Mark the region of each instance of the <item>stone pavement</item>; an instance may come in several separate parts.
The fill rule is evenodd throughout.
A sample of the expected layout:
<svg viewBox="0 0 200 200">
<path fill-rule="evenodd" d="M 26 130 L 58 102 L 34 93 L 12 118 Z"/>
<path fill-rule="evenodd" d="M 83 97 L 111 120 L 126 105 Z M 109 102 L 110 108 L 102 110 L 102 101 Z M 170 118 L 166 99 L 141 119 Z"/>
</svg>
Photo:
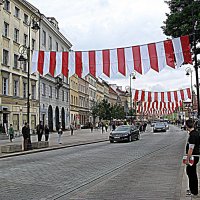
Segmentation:
<svg viewBox="0 0 200 200">
<path fill-rule="evenodd" d="M 0 153 L 0 158 L 10 157 L 12 156 L 16 156 L 33 153 L 52 150 L 69 147 L 72 146 L 88 144 L 96 142 L 99 142 L 108 141 L 110 130 L 106 133 L 104 132 L 102 135 L 101 130 L 93 130 L 93 132 L 90 131 L 90 129 L 84 129 L 80 130 L 75 130 L 73 136 L 71 136 L 70 131 L 65 131 L 62 136 L 62 144 L 58 144 L 58 136 L 57 132 L 51 133 L 49 137 L 49 146 L 48 148 L 29 150 L 31 151 L 24 151 L 15 153 L 5 154 Z M 180 176 L 182 176 L 181 192 L 181 196 L 180 200 L 188 200 L 192 199 L 190 197 L 186 197 L 186 191 L 188 188 L 188 180 L 185 171 L 185 165 L 182 164 L 181 167 L 180 172 Z M 7 140 L 0 140 L 0 146 L 4 145 L 15 144 L 22 144 L 23 140 L 22 136 L 15 138 L 12 143 Z M 31 136 L 32 142 L 36 142 L 37 140 L 37 135 L 33 135 Z M 200 181 L 200 168 L 198 165 L 199 183 Z M 42 140 L 44 141 L 44 134 Z M 148 132 L 151 130 L 147 130 Z"/>
<path fill-rule="evenodd" d="M 70 132 L 71 131 L 65 131 L 62 136 L 61 139 L 62 144 L 58 144 L 58 136 L 57 132 L 50 133 L 49 138 L 49 147 L 47 148 L 36 149 L 32 150 L 19 152 L 13 153 L 1 153 L 0 151 L 0 158 L 3 158 L 8 157 L 21 155 L 28 154 L 45 151 L 54 150 L 67 147 L 91 143 L 98 142 L 108 141 L 108 139 L 110 131 L 106 132 L 105 131 L 102 135 L 100 128 L 99 130 L 93 130 L 93 132 L 90 131 L 90 129 L 84 129 L 80 130 L 74 130 L 74 134 L 72 136 Z M 12 143 L 8 140 L 0 140 L 0 147 L 4 145 L 17 144 L 23 144 L 23 137 L 21 136 L 15 138 Z M 37 135 L 31 135 L 31 141 L 33 142 L 37 142 Z M 42 141 L 44 141 L 44 136 L 43 134 Z"/>
</svg>

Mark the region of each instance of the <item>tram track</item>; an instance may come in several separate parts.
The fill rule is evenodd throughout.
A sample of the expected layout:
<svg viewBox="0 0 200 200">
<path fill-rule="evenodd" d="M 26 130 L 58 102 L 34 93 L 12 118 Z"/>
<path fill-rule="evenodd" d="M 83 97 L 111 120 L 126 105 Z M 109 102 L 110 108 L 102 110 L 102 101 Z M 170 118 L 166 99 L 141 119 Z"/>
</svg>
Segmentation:
<svg viewBox="0 0 200 200">
<path fill-rule="evenodd" d="M 136 163 L 144 161 L 147 157 L 154 156 L 164 150 L 166 150 L 171 147 L 178 144 L 179 143 L 185 141 L 185 139 L 182 139 L 182 140 L 174 142 L 173 144 L 169 144 L 161 147 L 157 149 L 128 161 L 111 169 L 110 169 L 98 176 L 93 177 L 82 183 L 74 187 L 72 187 L 66 191 L 66 189 L 64 189 L 58 193 L 56 195 L 55 193 L 45 198 L 40 199 L 42 200 L 62 200 L 70 198 L 72 196 L 78 195 L 79 193 L 83 192 L 88 189 L 114 176 L 120 172 L 120 173 L 125 170 L 133 164 Z"/>
</svg>

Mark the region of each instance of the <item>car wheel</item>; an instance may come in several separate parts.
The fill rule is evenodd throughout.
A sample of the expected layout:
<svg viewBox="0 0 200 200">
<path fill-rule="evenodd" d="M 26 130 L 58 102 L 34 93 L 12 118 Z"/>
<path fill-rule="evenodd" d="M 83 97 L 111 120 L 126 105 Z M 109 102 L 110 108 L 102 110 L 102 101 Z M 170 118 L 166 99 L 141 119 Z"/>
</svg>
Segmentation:
<svg viewBox="0 0 200 200">
<path fill-rule="evenodd" d="M 129 142 L 133 141 L 132 140 L 131 134 L 128 139 Z"/>
<path fill-rule="evenodd" d="M 110 140 L 110 143 L 114 143 L 114 141 L 112 140 Z"/>
</svg>

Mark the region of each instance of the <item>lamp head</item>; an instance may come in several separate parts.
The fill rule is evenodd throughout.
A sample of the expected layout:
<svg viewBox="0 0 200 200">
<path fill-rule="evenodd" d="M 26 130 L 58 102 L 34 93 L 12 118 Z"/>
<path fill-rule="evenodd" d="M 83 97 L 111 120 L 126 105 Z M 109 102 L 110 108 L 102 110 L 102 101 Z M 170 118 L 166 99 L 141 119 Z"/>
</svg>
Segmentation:
<svg viewBox="0 0 200 200">
<path fill-rule="evenodd" d="M 38 31 L 40 28 L 37 22 L 34 22 L 32 27 L 31 28 L 36 31 Z"/>
<path fill-rule="evenodd" d="M 187 76 L 191 75 L 190 74 L 187 70 L 186 75 Z"/>
<path fill-rule="evenodd" d="M 21 54 L 19 58 L 18 57 L 18 61 L 23 62 L 21 61 L 26 61 L 27 59 Z"/>
</svg>

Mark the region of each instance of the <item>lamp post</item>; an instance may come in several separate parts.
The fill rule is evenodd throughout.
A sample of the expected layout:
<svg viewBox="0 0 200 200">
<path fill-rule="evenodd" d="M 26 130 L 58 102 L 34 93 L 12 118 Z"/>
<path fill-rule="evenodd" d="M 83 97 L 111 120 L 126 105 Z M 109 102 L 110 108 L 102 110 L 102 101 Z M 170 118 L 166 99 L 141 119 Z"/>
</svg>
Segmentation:
<svg viewBox="0 0 200 200">
<path fill-rule="evenodd" d="M 18 61 L 22 62 L 26 62 L 28 63 L 27 78 L 27 122 L 29 125 L 30 119 L 30 66 L 31 44 L 31 29 L 35 31 L 38 31 L 40 28 L 38 24 L 38 23 L 40 20 L 41 19 L 37 17 L 35 13 L 30 16 L 30 19 L 28 25 L 27 23 L 28 27 L 28 47 L 25 45 L 21 45 L 19 48 L 20 57 L 19 57 Z M 26 57 L 26 58 L 24 57 L 25 55 Z"/>
<path fill-rule="evenodd" d="M 134 81 L 136 78 L 136 73 L 134 70 L 130 75 L 130 107 L 131 119 L 131 123 L 132 125 L 132 121 L 133 107 L 132 94 L 131 80 L 133 79 Z"/>
<path fill-rule="evenodd" d="M 192 76 L 193 70 L 189 67 L 188 66 L 185 70 L 186 72 L 186 76 L 190 76 L 191 78 L 191 94 L 192 92 L 191 97 L 191 109 L 193 112 L 193 89 Z"/>
</svg>

